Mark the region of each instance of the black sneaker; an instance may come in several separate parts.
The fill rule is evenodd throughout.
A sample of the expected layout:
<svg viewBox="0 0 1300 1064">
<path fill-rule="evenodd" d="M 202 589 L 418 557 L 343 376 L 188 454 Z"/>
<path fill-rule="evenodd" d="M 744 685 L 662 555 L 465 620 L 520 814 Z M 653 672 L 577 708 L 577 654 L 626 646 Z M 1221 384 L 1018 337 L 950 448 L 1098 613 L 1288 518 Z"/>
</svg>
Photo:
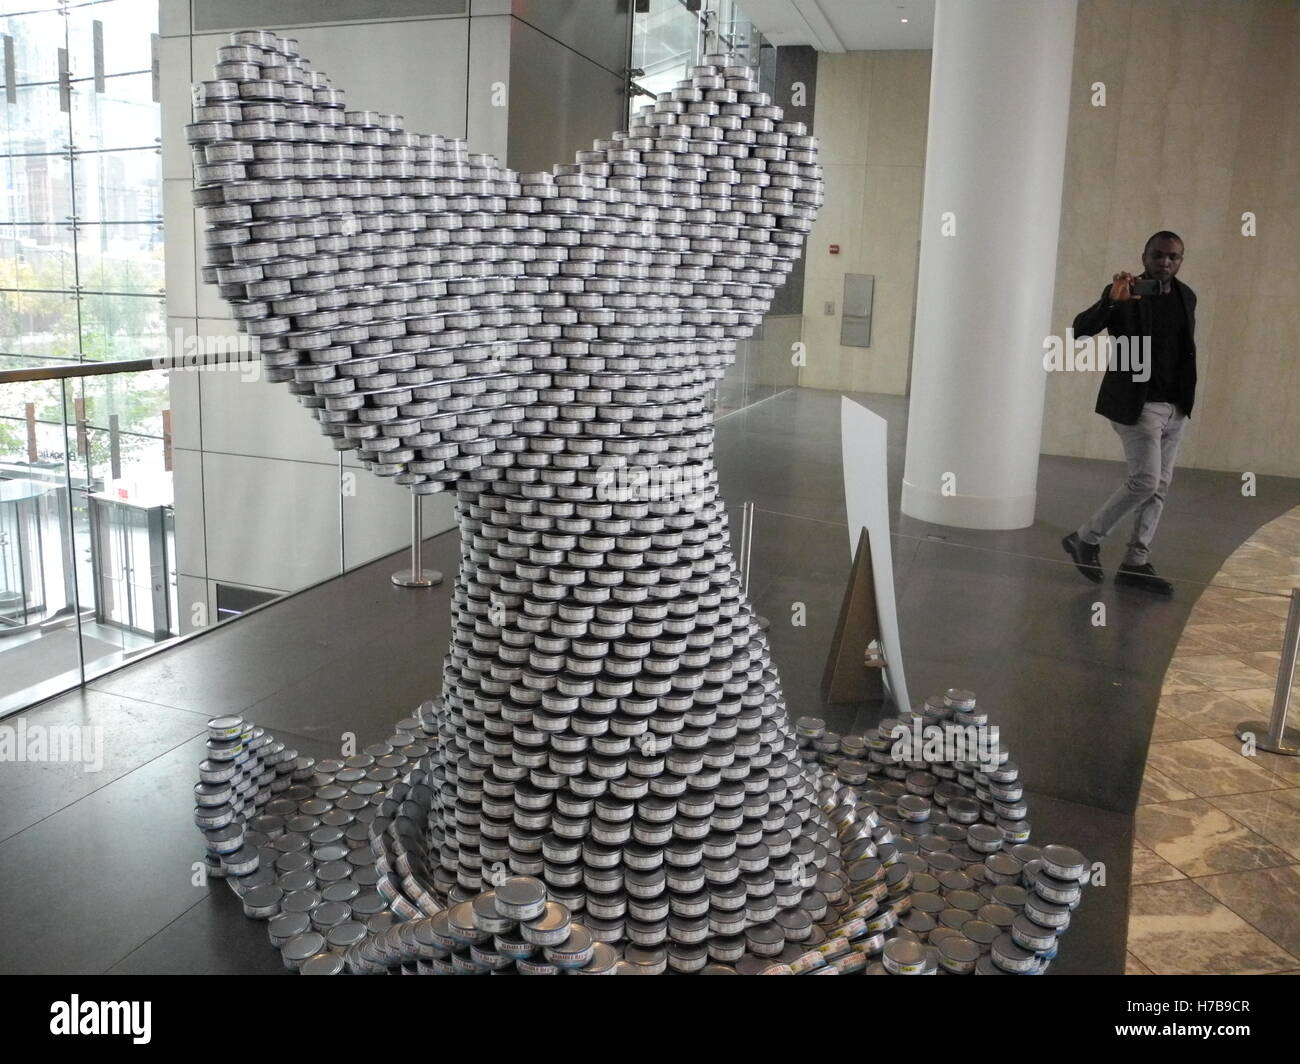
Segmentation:
<svg viewBox="0 0 1300 1064">
<path fill-rule="evenodd" d="M 1099 584 L 1104 581 L 1104 573 L 1100 565 L 1100 552 L 1099 545 L 1089 544 L 1081 540 L 1076 533 L 1071 533 L 1061 540 L 1063 547 L 1081 573 L 1090 581 Z"/>
<path fill-rule="evenodd" d="M 1120 566 L 1115 575 L 1115 583 L 1132 587 L 1165 597 L 1172 597 L 1174 593 L 1173 585 L 1168 581 L 1158 576 L 1150 563 L 1140 565 L 1125 564 Z"/>
</svg>

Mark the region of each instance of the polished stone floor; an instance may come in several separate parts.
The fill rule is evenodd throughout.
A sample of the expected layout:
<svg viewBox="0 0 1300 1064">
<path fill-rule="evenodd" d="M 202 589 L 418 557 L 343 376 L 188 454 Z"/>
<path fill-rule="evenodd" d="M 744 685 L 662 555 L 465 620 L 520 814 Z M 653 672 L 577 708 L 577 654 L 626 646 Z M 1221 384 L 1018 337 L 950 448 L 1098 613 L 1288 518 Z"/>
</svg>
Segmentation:
<svg viewBox="0 0 1300 1064">
<path fill-rule="evenodd" d="M 195 886 L 193 863 L 200 855 L 189 811 L 207 718 L 222 713 L 244 714 L 313 756 L 335 754 L 346 732 L 362 746 L 389 735 L 390 725 L 435 691 L 448 627 L 448 590 L 401 591 L 387 581 L 401 559 L 390 558 L 285 599 L 23 714 L 27 724 L 99 725 L 107 736 L 99 772 L 64 763 L 6 764 L 0 774 L 0 970 L 55 972 L 273 972 L 281 969 L 263 928 L 245 919 L 225 886 Z M 1038 521 L 1018 532 L 975 532 L 934 527 L 897 514 L 905 399 L 862 395 L 859 400 L 890 420 L 890 493 L 894 508 L 892 546 L 907 680 L 916 699 L 950 686 L 971 687 L 990 710 L 1028 781 L 1035 841 L 1067 841 L 1104 866 L 1105 885 L 1091 889 L 1052 971 L 1118 973 L 1124 969 L 1133 819 L 1163 678 L 1190 609 L 1226 558 L 1261 526 L 1300 503 L 1300 481 L 1260 477 L 1258 496 L 1243 500 L 1233 474 L 1178 471 L 1153 560 L 1179 587 L 1174 601 L 1153 600 L 1117 587 L 1086 584 L 1060 552 L 1059 537 L 1077 525 L 1122 475 L 1120 463 L 1044 457 L 1040 465 Z M 838 394 L 790 389 L 726 417 L 719 424 L 718 463 L 735 528 L 743 501 L 757 508 L 750 595 L 767 618 L 792 714 L 821 713 L 837 731 L 865 727 L 880 708 L 823 705 L 818 686 L 850 562 L 841 478 Z M 451 572 L 458 553 L 453 534 L 430 540 L 428 564 Z M 1090 624 L 1098 600 L 1107 606 L 1108 626 Z M 795 602 L 806 607 L 807 625 L 791 625 Z"/>
<path fill-rule="evenodd" d="M 1300 974 L 1300 758 L 1275 755 L 1243 743 L 1234 733 L 1240 723 L 1269 721 L 1291 587 L 1300 587 L 1300 511 L 1300 507 L 1264 526 L 1228 558 L 1194 608 L 1170 664 L 1160 700 L 1136 817 L 1127 970 L 1133 974 L 1250 974 L 1280 972 Z M 1299 683 L 1292 691 L 1292 720 L 1300 703 Z"/>
</svg>

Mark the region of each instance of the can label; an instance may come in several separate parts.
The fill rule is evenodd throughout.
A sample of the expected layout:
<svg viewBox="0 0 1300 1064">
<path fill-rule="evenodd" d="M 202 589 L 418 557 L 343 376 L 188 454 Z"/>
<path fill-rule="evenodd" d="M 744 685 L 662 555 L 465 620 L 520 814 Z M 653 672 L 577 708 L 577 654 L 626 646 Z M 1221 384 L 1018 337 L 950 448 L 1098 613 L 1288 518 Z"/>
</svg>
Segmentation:
<svg viewBox="0 0 1300 1064">
<path fill-rule="evenodd" d="M 863 917 L 857 917 L 837 926 L 828 932 L 828 938 L 832 940 L 842 938 L 847 940 L 856 938 L 867 933 L 868 927 L 867 920 Z M 830 942 L 823 945 L 830 946 Z"/>
<path fill-rule="evenodd" d="M 868 964 L 868 957 L 864 954 L 852 952 L 847 955 L 839 958 L 831 962 L 830 967 L 839 975 L 855 974 L 864 971 Z"/>
<path fill-rule="evenodd" d="M 797 975 L 806 973 L 827 964 L 827 958 L 817 948 L 790 962 L 789 966 L 792 973 Z"/>
<path fill-rule="evenodd" d="M 861 918 L 865 921 L 875 915 L 879 907 L 878 901 L 872 897 L 856 904 L 845 913 L 845 916 L 851 919 Z"/>
</svg>

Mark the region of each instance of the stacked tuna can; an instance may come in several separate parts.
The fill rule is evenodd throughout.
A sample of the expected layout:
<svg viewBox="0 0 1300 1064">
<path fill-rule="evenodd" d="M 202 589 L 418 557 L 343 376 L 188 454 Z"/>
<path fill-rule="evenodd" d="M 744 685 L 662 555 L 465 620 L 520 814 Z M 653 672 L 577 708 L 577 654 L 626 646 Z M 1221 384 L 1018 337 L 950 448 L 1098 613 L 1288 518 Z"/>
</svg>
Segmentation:
<svg viewBox="0 0 1300 1064">
<path fill-rule="evenodd" d="M 291 762 L 298 779 L 259 803 L 254 796 L 232 819 L 247 861 L 226 876 L 251 918 L 268 920 L 270 938 L 288 968 L 308 974 L 567 974 L 1038 974 L 1046 969 L 1081 898 L 1089 867 L 1077 850 L 1012 841 L 987 822 L 961 823 L 939 805 L 921 820 L 900 813 L 926 786 L 909 765 L 909 791 L 888 778 L 874 785 L 853 785 L 822 769 L 815 801 L 822 816 L 836 828 L 820 868 L 811 845 L 813 888 L 801 891 L 798 905 L 780 909 L 762 895 L 717 893 L 706 890 L 670 892 L 666 906 L 637 879 L 613 893 L 598 869 L 566 890 L 538 877 L 513 875 L 504 861 L 490 868 L 491 889 L 446 899 L 433 882 L 440 866 L 430 862 L 442 824 L 434 808 L 438 713 L 428 702 L 416 716 L 399 722 L 389 740 L 343 760 Z M 671 886 L 693 886 L 670 868 L 664 877 Z M 230 718 L 211 722 L 214 736 L 230 729 Z M 240 734 L 263 735 L 262 730 L 239 721 Z M 220 753 L 227 738 L 214 738 L 209 747 Z"/>
<path fill-rule="evenodd" d="M 227 874 L 251 917 L 265 919 L 287 967 L 310 973 L 452 970 L 605 969 L 609 947 L 633 970 L 756 970 L 803 957 L 833 931 L 905 906 L 910 892 L 855 897 L 842 846 L 892 869 L 912 841 L 862 796 L 803 760 L 765 637 L 741 590 L 713 459 L 713 387 L 793 266 L 823 196 L 815 140 L 759 90 L 756 73 L 725 56 L 711 56 L 619 131 L 549 173 L 514 173 L 455 139 L 404 131 L 400 117 L 352 108 L 286 37 L 250 30 L 220 49 L 214 79 L 195 87 L 195 198 L 207 221 L 205 274 L 257 345 L 269 379 L 286 382 L 339 449 L 356 449 L 368 469 L 424 494 L 454 488 L 461 549 L 441 697 L 384 744 L 333 762 L 256 764 L 231 792 L 202 792 L 208 836 L 210 869 Z M 521 879 L 540 883 L 579 944 L 589 935 L 593 950 L 511 956 L 477 923 L 433 924 L 460 912 L 493 923 L 491 893 Z M 935 787 L 938 826 L 968 800 Z M 889 808 L 910 806 L 888 777 L 878 784 Z M 830 816 L 846 803 L 863 810 L 858 829 Z M 496 911 L 522 934 L 531 921 Z"/>
<path fill-rule="evenodd" d="M 1068 926 L 1091 870 L 1081 854 L 1067 847 L 1050 845 L 1042 849 L 1028 844 L 1031 830 L 1018 769 L 971 692 L 954 688 L 931 698 L 909 719 L 887 719 L 863 736 L 830 733 L 819 718 L 801 718 L 796 725 L 803 761 L 834 772 L 831 796 L 837 807 L 829 813 L 840 837 L 851 897 L 883 880 L 887 899 L 891 887 L 902 891 L 895 926 L 886 911 L 877 910 L 859 941 L 881 946 L 878 969 L 894 974 L 927 974 L 931 971 L 1038 974 L 1056 954 L 1056 940 Z M 897 946 L 877 937 L 892 933 Z M 872 828 L 869 840 L 857 820 Z"/>
<path fill-rule="evenodd" d="M 207 757 L 199 766 L 199 781 L 195 786 L 195 822 L 202 833 L 206 845 L 205 872 L 209 878 L 232 878 L 232 882 L 242 882 L 259 871 L 258 849 L 247 839 L 246 823 L 276 795 L 285 793 L 295 780 L 300 783 L 311 776 L 312 763 L 257 726 L 236 716 L 212 718 L 208 724 Z"/>
<path fill-rule="evenodd" d="M 755 72 L 714 55 L 617 133 L 552 173 L 515 174 L 453 140 L 404 132 L 397 117 L 350 109 L 288 39 L 261 31 L 234 34 L 211 81 L 200 85 L 190 139 L 195 152 L 198 203 L 207 210 L 208 273 L 276 376 L 286 378 L 340 447 L 359 447 L 370 469 L 427 492 L 455 485 L 462 552 L 434 751 L 417 785 L 433 821 L 418 891 L 387 897 L 399 916 L 413 916 L 425 891 L 441 905 L 469 900 L 490 884 L 489 870 L 540 877 L 556 900 L 664 943 L 672 905 L 706 921 L 706 937 L 733 939 L 752 923 L 794 917 L 836 845 L 814 801 L 815 779 L 803 771 L 766 641 L 740 588 L 713 462 L 712 387 L 792 266 L 823 194 L 813 139 L 759 91 Z M 392 847 L 411 846 L 399 817 Z"/>
<path fill-rule="evenodd" d="M 902 820 L 923 824 L 937 805 L 957 823 L 990 825 L 986 832 L 990 840 L 999 836 L 1009 843 L 1027 842 L 1032 832 L 1018 768 L 999 741 L 997 726 L 988 726 L 988 713 L 977 709 L 973 692 L 950 688 L 943 696 L 932 696 L 908 719 L 885 718 L 865 736 L 841 735 L 827 730 L 824 721 L 806 716 L 795 723 L 803 762 L 834 771 L 838 780 L 853 787 L 865 787 L 884 804 L 889 799 L 901 799 L 897 811 Z"/>
<path fill-rule="evenodd" d="M 506 470 L 568 474 L 548 483 L 590 485 L 603 467 L 698 463 L 711 444 L 710 396 L 741 338 L 751 335 L 797 257 L 824 194 L 814 139 L 758 89 L 756 73 L 727 56 L 707 56 L 691 77 L 637 112 L 628 131 L 616 132 L 549 173 L 511 171 L 457 139 L 404 131 L 399 116 L 345 107 L 344 94 L 300 55 L 296 41 L 265 31 L 246 31 L 219 49 L 214 79 L 195 85 L 194 122 L 186 128 L 195 163 L 195 199 L 207 219 L 205 277 L 230 304 L 238 326 L 256 340 L 268 378 L 287 382 L 339 449 L 358 449 L 368 469 L 425 493 L 501 480 Z"/>
</svg>

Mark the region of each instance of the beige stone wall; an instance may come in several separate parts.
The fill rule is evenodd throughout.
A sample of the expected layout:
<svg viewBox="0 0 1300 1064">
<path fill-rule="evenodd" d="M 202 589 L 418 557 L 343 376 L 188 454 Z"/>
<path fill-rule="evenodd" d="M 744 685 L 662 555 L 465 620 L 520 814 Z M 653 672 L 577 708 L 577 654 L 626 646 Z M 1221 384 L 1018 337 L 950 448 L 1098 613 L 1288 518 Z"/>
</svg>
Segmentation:
<svg viewBox="0 0 1300 1064">
<path fill-rule="evenodd" d="M 1293 0 L 1080 0 L 1052 330 L 1062 333 L 1117 269 L 1138 270 L 1143 239 L 1158 228 L 1174 229 L 1187 241 L 1181 275 L 1198 293 L 1199 386 L 1196 411 L 1179 460 L 1182 466 L 1300 476 L 1300 138 L 1300 4 Z M 903 394 L 908 380 L 928 104 L 930 52 L 825 53 L 819 56 L 817 126 L 826 167 L 827 201 L 808 242 L 804 307 L 808 364 L 799 377 L 803 386 Z M 1048 374 L 1042 447 L 1047 454 L 1118 458 L 1114 432 L 1093 410 L 1098 380 L 1088 374 Z M 846 348 L 838 345 L 842 276 L 846 271 L 876 274 L 876 297 L 871 348 Z M 1241 235 L 1244 211 L 1255 212 L 1257 236 Z M 1106 85 L 1106 107 L 1091 106 L 1092 84 Z M 822 314 L 826 301 L 835 301 L 835 316 Z M 832 242 L 842 245 L 839 257 L 826 253 Z"/>
<path fill-rule="evenodd" d="M 801 386 L 905 394 L 908 377 L 920 226 L 930 73 L 930 51 L 880 51 L 821 54 L 818 58 L 816 128 L 826 172 L 826 201 L 807 244 L 803 312 L 808 364 L 800 371 Z M 867 349 L 839 345 L 844 273 L 867 273 L 875 276 L 871 346 Z M 835 314 L 823 314 L 826 302 L 834 302 Z M 827 253 L 831 243 L 839 243 L 840 255 Z"/>
<path fill-rule="evenodd" d="M 1053 328 L 1061 332 L 1117 269 L 1138 269 L 1143 240 L 1160 227 L 1180 232 L 1187 245 L 1181 276 L 1199 296 L 1197 331 L 1199 376 L 1196 410 L 1179 459 L 1182 466 L 1300 476 L 1300 227 L 1297 223 L 1300 176 L 1297 125 L 1300 114 L 1300 6 L 1292 0 L 1080 0 Z M 1042 445 L 1047 454 L 1117 458 L 1115 434 L 1093 410 L 1097 381 L 1088 375 L 1049 374 Z M 1106 84 L 1106 107 L 1092 107 L 1089 87 L 1098 80 Z M 1258 236 L 1242 236 L 1242 213 L 1255 212 Z"/>
</svg>

